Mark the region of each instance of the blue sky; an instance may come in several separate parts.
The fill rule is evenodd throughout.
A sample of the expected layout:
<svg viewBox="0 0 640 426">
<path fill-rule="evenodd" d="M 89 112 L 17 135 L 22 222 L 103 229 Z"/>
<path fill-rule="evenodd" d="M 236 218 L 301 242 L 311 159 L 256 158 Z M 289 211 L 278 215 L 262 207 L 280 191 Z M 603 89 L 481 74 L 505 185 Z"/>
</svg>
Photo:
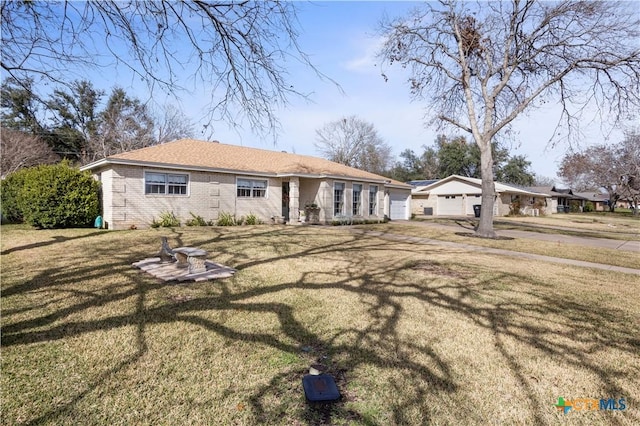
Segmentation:
<svg viewBox="0 0 640 426">
<path fill-rule="evenodd" d="M 386 14 L 391 18 L 404 15 L 420 3 L 412 2 L 379 1 L 369 2 L 352 1 L 347 2 L 298 2 L 299 12 L 300 46 L 317 68 L 339 84 L 340 88 L 328 80 L 322 80 L 312 71 L 296 62 L 286 63 L 290 82 L 296 89 L 309 94 L 308 99 L 290 97 L 290 105 L 277 111 L 282 129 L 276 144 L 251 132 L 249 128 L 235 129 L 222 122 L 208 123 L 206 109 L 210 99 L 205 87 L 200 86 L 185 72 L 183 84 L 196 88 L 192 93 L 182 93 L 178 105 L 192 121 L 199 133 L 205 124 L 214 129 L 212 138 L 224 143 L 292 152 L 308 155 L 318 155 L 314 145 L 317 130 L 327 123 L 347 116 L 354 115 L 373 124 L 382 138 L 391 146 L 396 157 L 407 148 L 419 154 L 423 152 L 423 145 L 433 145 L 437 135 L 434 129 L 425 128 L 424 104 L 412 101 L 402 67 L 385 68 L 385 74 L 390 78 L 387 82 L 382 78 L 374 56 L 381 42 L 375 35 L 377 24 Z M 510 149 L 511 155 L 525 155 L 532 164 L 532 170 L 538 175 L 556 179 L 557 168 L 568 147 L 561 143 L 554 147 L 548 144 L 560 114 L 559 106 L 550 105 L 547 109 L 520 118 L 515 125 L 517 135 Z M 147 87 L 122 64 L 88 75 L 68 74 L 73 78 L 88 78 L 99 88 L 108 91 L 117 84 L 129 93 L 145 101 L 150 99 L 157 104 L 177 102 L 173 98 L 163 96 L 157 91 L 150 95 Z M 596 125 L 584 128 L 583 145 L 604 142 L 605 137 Z M 616 143 L 622 137 L 616 133 L 611 140 Z M 211 132 L 207 131 L 201 137 L 209 136 Z"/>
<path fill-rule="evenodd" d="M 434 129 L 424 128 L 424 105 L 411 100 L 406 80 L 400 67 L 385 68 L 385 72 L 389 77 L 388 83 L 382 78 L 374 56 L 380 41 L 375 35 L 376 25 L 385 14 L 391 17 L 401 16 L 418 4 L 413 2 L 352 2 L 319 2 L 299 3 L 300 45 L 319 69 L 338 83 L 341 91 L 332 82 L 320 80 L 309 70 L 295 64 L 290 68 L 292 83 L 302 91 L 311 93 L 308 100 L 292 98 L 289 106 L 279 112 L 282 131 L 275 146 L 246 130 L 231 129 L 223 123 L 211 123 L 215 129 L 214 138 L 224 143 L 269 149 L 283 150 L 308 155 L 318 155 L 314 143 L 316 136 L 315 131 L 327 123 L 345 116 L 354 115 L 374 124 L 380 135 L 392 148 L 396 156 L 408 148 L 419 154 L 423 151 L 422 145 L 432 145 L 437 135 Z M 519 119 L 515 127 L 518 135 L 509 147 L 512 155 L 525 155 L 532 164 L 532 170 L 538 175 L 556 179 L 557 168 L 568 147 L 562 143 L 554 147 L 548 144 L 560 114 L 560 108 L 552 106 Z M 202 126 L 197 99 L 190 98 L 188 104 L 181 104 L 186 113 Z M 604 140 L 603 134 L 590 128 L 584 144 L 598 143 Z"/>
</svg>

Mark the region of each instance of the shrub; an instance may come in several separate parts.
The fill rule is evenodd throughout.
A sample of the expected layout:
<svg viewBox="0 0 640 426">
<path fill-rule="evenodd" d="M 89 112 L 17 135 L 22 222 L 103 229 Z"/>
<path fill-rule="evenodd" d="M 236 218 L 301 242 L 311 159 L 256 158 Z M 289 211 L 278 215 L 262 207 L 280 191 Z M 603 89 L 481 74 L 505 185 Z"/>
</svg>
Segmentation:
<svg viewBox="0 0 640 426">
<path fill-rule="evenodd" d="M 247 225 L 258 225 L 264 223 L 254 214 L 252 213 L 246 216 L 244 223 Z"/>
<path fill-rule="evenodd" d="M 236 224 L 236 220 L 234 215 L 230 213 L 222 212 L 221 212 L 216 222 L 216 225 L 221 226 L 235 226 Z"/>
<path fill-rule="evenodd" d="M 22 169 L 7 176 L 0 184 L 0 196 L 1 202 L 2 220 L 11 223 L 19 223 L 23 222 L 23 216 L 20 204 L 20 193 L 27 175 L 31 171 L 28 169 Z"/>
<path fill-rule="evenodd" d="M 510 205 L 509 216 L 521 216 L 521 203 L 519 199 L 513 201 Z"/>
<path fill-rule="evenodd" d="M 175 215 L 173 212 L 165 211 L 160 214 L 159 226 L 164 227 L 180 227 L 181 225 L 180 221 Z"/>
<path fill-rule="evenodd" d="M 70 166 L 68 161 L 53 165 L 43 165 L 21 170 L 16 178 L 9 181 L 8 186 L 3 188 L 3 205 L 7 195 L 7 217 L 14 220 L 19 219 L 35 227 L 47 228 L 83 227 L 93 225 L 95 218 L 99 215 L 100 209 L 99 190 L 100 184 L 87 172 L 82 172 Z"/>
<path fill-rule="evenodd" d="M 184 223 L 188 226 L 207 226 L 207 222 L 202 217 L 191 212 L 190 211 L 190 215 L 193 217 Z"/>
<path fill-rule="evenodd" d="M 588 200 L 585 204 L 583 212 L 594 212 L 595 210 L 593 202 L 589 201 Z"/>
</svg>

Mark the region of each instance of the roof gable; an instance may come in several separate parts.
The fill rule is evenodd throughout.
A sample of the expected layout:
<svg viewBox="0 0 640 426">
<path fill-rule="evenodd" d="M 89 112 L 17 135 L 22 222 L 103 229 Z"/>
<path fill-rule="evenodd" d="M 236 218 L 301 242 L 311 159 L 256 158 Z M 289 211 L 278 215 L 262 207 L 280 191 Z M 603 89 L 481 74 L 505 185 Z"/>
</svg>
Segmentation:
<svg viewBox="0 0 640 426">
<path fill-rule="evenodd" d="M 412 193 L 417 194 L 421 194 L 429 193 L 441 195 L 468 194 L 481 194 L 482 190 L 482 180 L 477 178 L 473 178 L 456 175 L 453 175 L 429 185 L 413 189 Z M 496 193 L 508 193 L 539 196 L 546 196 L 546 194 L 527 190 L 498 182 L 494 182 Z"/>
</svg>

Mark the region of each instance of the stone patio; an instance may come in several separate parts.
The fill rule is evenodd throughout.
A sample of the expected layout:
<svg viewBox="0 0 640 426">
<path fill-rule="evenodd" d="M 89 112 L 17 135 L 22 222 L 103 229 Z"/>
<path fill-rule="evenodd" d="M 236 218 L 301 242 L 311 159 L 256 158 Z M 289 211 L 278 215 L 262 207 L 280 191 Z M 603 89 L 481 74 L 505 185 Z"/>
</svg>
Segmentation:
<svg viewBox="0 0 640 426">
<path fill-rule="evenodd" d="M 176 262 L 162 262 L 160 257 L 149 258 L 133 263 L 132 266 L 142 270 L 164 281 L 201 281 L 232 277 L 237 270 L 208 260 L 205 261 L 206 271 L 197 273 L 189 273 L 187 268 L 178 267 Z"/>
</svg>

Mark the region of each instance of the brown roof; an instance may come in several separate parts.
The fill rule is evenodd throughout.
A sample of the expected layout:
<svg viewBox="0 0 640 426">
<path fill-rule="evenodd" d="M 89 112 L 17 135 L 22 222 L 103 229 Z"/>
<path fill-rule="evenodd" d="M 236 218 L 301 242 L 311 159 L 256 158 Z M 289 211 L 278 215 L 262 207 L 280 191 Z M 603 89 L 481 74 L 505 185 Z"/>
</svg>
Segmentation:
<svg viewBox="0 0 640 426">
<path fill-rule="evenodd" d="M 185 168 L 199 168 L 237 172 L 282 175 L 316 175 L 380 181 L 387 181 L 392 184 L 410 188 L 409 185 L 375 174 L 316 157 L 245 147 L 214 142 L 209 142 L 191 139 L 182 139 L 175 141 L 110 156 L 104 159 L 83 167 L 83 169 L 91 169 L 99 167 L 105 163 L 163 164 L 170 166 L 181 166 Z"/>
</svg>

